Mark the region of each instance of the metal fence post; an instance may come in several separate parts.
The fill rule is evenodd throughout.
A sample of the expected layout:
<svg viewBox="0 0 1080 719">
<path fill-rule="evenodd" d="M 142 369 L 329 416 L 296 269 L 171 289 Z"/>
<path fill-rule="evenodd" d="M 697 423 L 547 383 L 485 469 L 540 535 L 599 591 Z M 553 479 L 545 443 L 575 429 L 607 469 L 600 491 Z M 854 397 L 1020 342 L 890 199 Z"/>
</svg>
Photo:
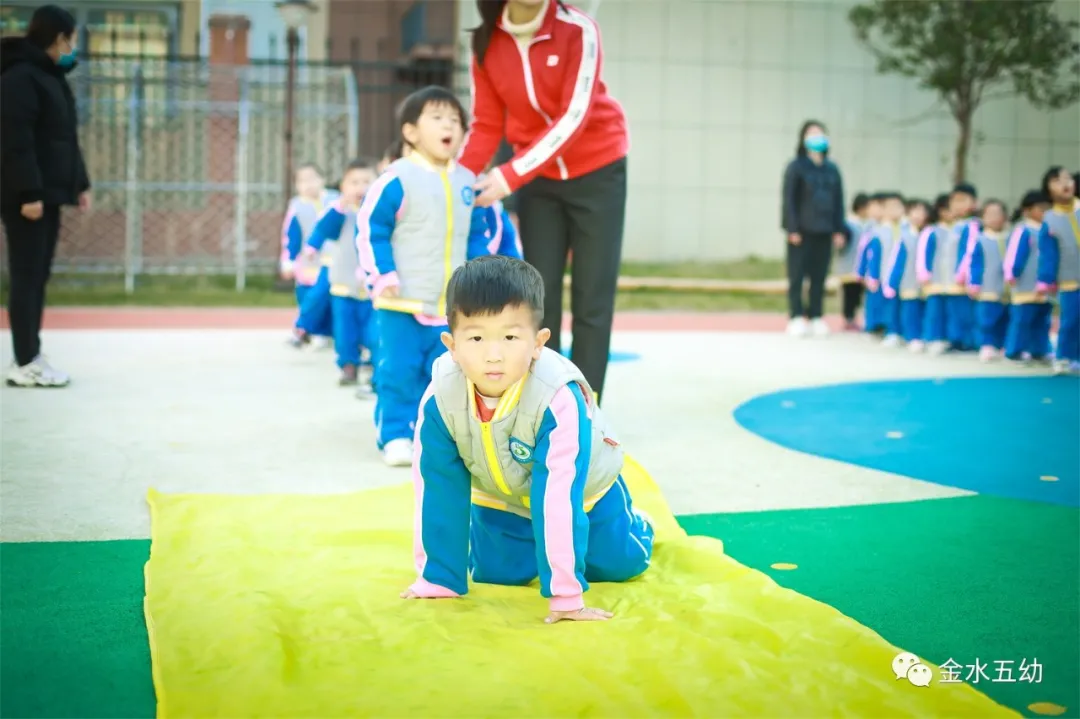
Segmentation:
<svg viewBox="0 0 1080 719">
<path fill-rule="evenodd" d="M 241 292 L 246 288 L 247 252 L 247 223 L 249 186 L 248 177 L 248 152 L 250 121 L 249 78 L 247 68 L 238 68 L 239 75 L 238 120 L 238 135 L 236 157 L 235 219 L 234 223 L 235 237 L 236 291 Z"/>
<path fill-rule="evenodd" d="M 138 64 L 134 67 L 132 87 L 128 94 L 127 136 L 126 149 L 125 206 L 125 238 L 124 279 L 125 293 L 130 294 L 134 293 L 136 269 L 136 246 L 141 240 L 139 216 L 138 180 L 139 136 L 139 94 L 138 89 L 141 85 L 142 75 L 142 65 Z"/>
</svg>

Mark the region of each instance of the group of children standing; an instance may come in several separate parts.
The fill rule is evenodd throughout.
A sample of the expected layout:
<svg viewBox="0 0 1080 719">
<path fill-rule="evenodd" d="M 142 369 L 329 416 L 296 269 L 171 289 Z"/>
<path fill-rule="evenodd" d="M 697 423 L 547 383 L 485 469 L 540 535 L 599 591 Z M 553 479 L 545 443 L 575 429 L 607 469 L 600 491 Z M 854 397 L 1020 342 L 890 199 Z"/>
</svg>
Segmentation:
<svg viewBox="0 0 1080 719">
<path fill-rule="evenodd" d="M 320 171 L 311 163 L 298 168 L 295 179 L 297 195 L 291 200 L 283 228 L 281 274 L 294 279 L 299 312 L 290 341 L 295 348 L 334 346 L 341 386 L 356 386 L 358 398 L 376 397 L 375 418 L 378 445 L 388 465 L 410 466 L 414 428 L 422 396 L 430 381 L 433 361 L 446 350 L 441 336 L 447 325 L 445 292 L 451 273 L 469 259 L 494 253 L 521 259 L 521 249 L 514 226 L 499 202 L 488 208 L 477 207 L 473 189 L 477 177 L 453 161 L 464 137 L 465 111 L 454 94 L 445 88 L 429 87 L 408 96 L 399 109 L 400 138 L 389 146 L 380 162 L 359 159 L 347 164 L 337 191 L 326 191 Z"/>
<path fill-rule="evenodd" d="M 990 199 L 979 206 L 976 189 L 970 184 L 958 184 L 951 193 L 938 197 L 934 204 L 888 192 L 856 196 L 849 221 L 849 239 L 838 255 L 847 329 L 858 330 L 854 317 L 865 291 L 864 331 L 880 336 L 885 346 L 905 345 L 913 352 L 977 351 L 982 362 L 1003 358 L 1017 362 L 1046 361 L 1060 374 L 1080 371 L 1080 200 L 1076 196 L 1077 178 L 1057 165 L 1045 173 L 1040 189 L 1027 192 L 1010 220 L 1005 203 Z M 1054 300 L 1059 306 L 1056 352 L 1050 340 Z"/>
</svg>

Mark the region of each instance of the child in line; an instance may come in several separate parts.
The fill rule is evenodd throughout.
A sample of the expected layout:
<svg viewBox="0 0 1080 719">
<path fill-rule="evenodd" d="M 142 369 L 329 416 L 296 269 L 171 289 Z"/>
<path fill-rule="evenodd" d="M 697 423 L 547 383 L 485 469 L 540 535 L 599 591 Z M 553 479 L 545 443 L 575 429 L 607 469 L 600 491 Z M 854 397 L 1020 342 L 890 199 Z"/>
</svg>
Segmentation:
<svg viewBox="0 0 1080 719">
<path fill-rule="evenodd" d="M 863 292 L 863 284 L 857 273 L 859 250 L 862 246 L 863 233 L 868 229 L 871 223 L 880 220 L 880 203 L 875 203 L 875 212 L 878 216 L 876 220 L 871 219 L 871 199 L 866 193 L 858 193 L 853 200 L 851 211 L 846 221 L 846 241 L 837 253 L 836 264 L 838 276 L 841 283 L 842 305 L 842 312 L 845 322 L 845 331 L 857 331 L 856 314 L 861 303 Z"/>
<path fill-rule="evenodd" d="M 449 282 L 447 307 L 449 328 L 441 337 L 449 353 L 436 360 L 417 424 L 413 475 L 416 488 L 416 524 L 414 551 L 418 578 L 401 596 L 405 598 L 450 598 L 467 594 L 469 576 L 479 583 L 524 586 L 539 576 L 541 594 L 550 600 L 546 622 L 607 620 L 613 614 L 584 604 L 590 582 L 626 582 L 646 572 L 652 557 L 654 529 L 649 519 L 634 507 L 622 475 L 623 451 L 593 398 L 592 389 L 576 366 L 545 345 L 551 331 L 542 328 L 545 283 L 537 270 L 521 260 L 488 255 L 456 269 Z"/>
<path fill-rule="evenodd" d="M 324 209 L 333 201 L 337 193 L 326 189 L 322 172 L 314 163 L 303 163 L 295 172 L 294 184 L 297 194 L 290 202 L 282 228 L 282 251 L 280 259 L 280 273 L 284 279 L 294 279 L 298 310 L 303 304 L 305 297 L 317 280 L 321 264 L 302 252 L 304 244 L 310 235 Z M 308 338 L 297 339 L 294 333 L 293 343 L 297 344 L 306 342 Z"/>
<path fill-rule="evenodd" d="M 1040 190 L 1030 190 L 1022 199 L 1018 213 L 1013 219 L 1018 223 L 1011 234 L 1007 245 L 1003 266 L 1004 279 L 1009 287 L 1010 312 L 1004 351 L 1006 359 L 1020 362 L 1049 360 L 1051 352 L 1050 335 L 1052 306 L 1047 297 L 1036 293 L 1036 277 L 1039 260 L 1038 235 L 1046 212 L 1050 206 L 1050 198 Z"/>
<path fill-rule="evenodd" d="M 973 319 L 972 302 L 965 292 L 968 270 L 967 237 L 971 232 L 978 233 L 978 225 L 971 218 L 975 208 L 976 192 L 973 186 L 961 183 L 950 193 L 946 217 L 919 247 L 917 266 L 918 277 L 926 298 L 923 339 L 930 354 L 940 354 L 951 349 L 960 350 L 969 349 L 973 346 L 972 327 Z"/>
<path fill-rule="evenodd" d="M 882 293 L 881 284 L 885 262 L 892 253 L 893 245 L 900 241 L 901 225 L 905 212 L 904 198 L 897 192 L 879 193 L 883 206 L 883 219 L 865 246 L 860 260 L 859 275 L 863 277 L 866 285 L 865 332 L 884 334 L 886 346 L 896 346 L 899 342 L 899 310 L 897 301 L 885 297 Z"/>
<path fill-rule="evenodd" d="M 1052 200 L 1052 207 L 1045 213 L 1038 237 L 1039 252 L 1036 290 L 1042 297 L 1057 293 L 1059 308 L 1059 323 L 1056 356 L 1054 362 L 1054 373 L 1061 374 L 1080 369 L 1080 200 L 1076 196 L 1076 186 L 1073 177 L 1063 168 L 1055 165 L 1044 174 L 1042 189 Z"/>
<path fill-rule="evenodd" d="M 885 299 L 899 302 L 899 333 L 912 353 L 923 352 L 924 344 L 922 338 L 925 301 L 922 297 L 917 277 L 916 264 L 919 243 L 926 241 L 930 233 L 934 232 L 934 213 L 928 203 L 922 200 L 912 200 L 908 203 L 907 222 L 902 226 L 901 240 L 894 244 L 882 290 Z"/>
<path fill-rule="evenodd" d="M 340 371 L 339 386 L 349 386 L 358 384 L 361 347 L 366 347 L 370 352 L 376 348 L 371 319 L 372 310 L 366 287 L 359 277 L 355 240 L 357 212 L 365 195 L 375 179 L 375 162 L 364 159 L 358 159 L 349 163 L 343 174 L 340 186 L 341 194 L 322 215 L 307 243 L 306 250 L 312 257 L 328 252 L 327 277 L 331 307 L 333 334 L 337 365 Z"/>
<path fill-rule="evenodd" d="M 398 121 L 409 154 L 393 163 L 375 183 L 363 203 L 358 220 L 357 246 L 361 265 L 371 289 L 379 337 L 376 416 L 377 442 L 389 466 L 411 466 L 413 453 L 413 432 L 422 396 L 431 379 L 432 362 L 446 350 L 440 338 L 446 323 L 446 284 L 454 270 L 470 258 L 488 254 L 485 212 L 474 204 L 475 174 L 452 161 L 464 137 L 465 112 L 455 93 L 434 85 L 411 94 L 401 105 Z"/>
<path fill-rule="evenodd" d="M 969 296 L 975 301 L 976 335 L 980 361 L 989 362 L 999 358 L 1003 349 L 1009 321 L 1004 269 L 1007 211 L 1003 202 L 992 199 L 984 203 L 981 214 L 982 230 L 972 251 L 968 289 Z"/>
</svg>

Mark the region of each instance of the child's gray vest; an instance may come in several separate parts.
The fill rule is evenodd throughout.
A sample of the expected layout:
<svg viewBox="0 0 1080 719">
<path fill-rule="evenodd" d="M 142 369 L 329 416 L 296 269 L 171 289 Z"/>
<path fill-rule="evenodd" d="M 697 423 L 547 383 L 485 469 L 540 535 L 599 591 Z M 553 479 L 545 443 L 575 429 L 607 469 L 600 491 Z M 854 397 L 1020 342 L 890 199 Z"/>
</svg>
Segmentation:
<svg viewBox="0 0 1080 719">
<path fill-rule="evenodd" d="M 857 272 L 858 266 L 859 247 L 864 231 L 869 227 L 869 223 L 856 217 L 847 219 L 847 224 L 850 234 L 850 240 L 837 252 L 836 271 L 843 282 L 858 282 Z"/>
<path fill-rule="evenodd" d="M 473 503 L 529 517 L 531 477 L 537 432 L 555 394 L 570 383 L 577 383 L 585 396 L 592 422 L 592 443 L 588 474 L 584 488 L 585 510 L 589 510 L 613 484 L 622 470 L 623 452 L 594 401 L 592 390 L 576 366 L 557 352 L 545 348 L 521 383 L 507 390 L 490 423 L 481 423 L 474 409 L 473 388 L 449 353 L 441 355 L 435 362 L 432 371 L 434 394 L 441 415 L 456 443 L 459 454 L 472 475 Z"/>
<path fill-rule="evenodd" d="M 1014 228 L 1010 242 L 1010 246 L 1013 241 L 1029 243 L 1029 251 L 1028 258 L 1020 275 L 1015 277 L 1015 283 L 1010 292 L 1010 301 L 1015 304 L 1027 304 L 1039 301 L 1035 294 L 1037 282 L 1039 255 L 1038 236 L 1041 225 L 1030 222 L 1026 222 Z"/>
<path fill-rule="evenodd" d="M 928 294 L 963 294 L 963 289 L 956 281 L 957 269 L 961 260 L 962 255 L 966 248 L 960 247 L 960 235 L 966 226 L 971 224 L 968 219 L 948 226 L 939 226 L 936 233 L 936 242 L 930 285 L 927 289 Z"/>
<path fill-rule="evenodd" d="M 879 274 L 879 281 L 884 282 L 887 278 L 887 272 L 889 268 L 889 258 L 891 257 L 893 249 L 895 243 L 901 241 L 902 233 L 902 225 L 881 224 L 878 229 L 876 235 L 879 241 L 880 246 L 881 258 Z"/>
<path fill-rule="evenodd" d="M 357 230 L 357 210 L 345 209 L 342 227 L 336 242 L 336 249 L 329 270 L 329 277 L 332 295 L 362 299 L 367 299 L 366 285 L 358 278 L 359 258 L 355 239 Z"/>
<path fill-rule="evenodd" d="M 917 271 L 918 248 L 920 241 L 924 242 L 928 239 L 929 233 L 934 232 L 932 227 L 925 228 L 920 232 L 910 225 L 905 223 L 902 231 L 901 240 L 905 253 L 905 261 L 898 290 L 898 296 L 904 300 L 916 299 L 920 297 L 921 288 L 918 282 Z"/>
<path fill-rule="evenodd" d="M 1071 211 L 1056 207 L 1047 212 L 1044 217 L 1044 222 L 1048 227 L 1050 233 L 1057 241 L 1059 249 L 1059 263 L 1057 279 L 1058 290 L 1069 291 L 1080 288 L 1080 204 L 1076 204 Z"/>
<path fill-rule="evenodd" d="M 1007 235 L 1001 234 L 992 235 L 989 231 L 985 231 L 978 237 L 983 256 L 983 275 L 978 298 L 981 301 L 1003 301 L 1006 286 L 1004 279 L 1004 250 L 1002 245 L 1007 239 Z"/>
<path fill-rule="evenodd" d="M 391 164 L 389 171 L 394 172 L 402 184 L 404 199 L 403 211 L 397 222 L 392 238 L 393 257 L 400 284 L 397 298 L 376 301 L 376 305 L 391 309 L 437 316 L 445 315 L 445 291 L 451 273 L 466 261 L 474 200 L 475 174 L 456 163 L 443 172 L 423 165 L 417 160 L 402 158 Z"/>
<path fill-rule="evenodd" d="M 325 195 L 321 203 L 312 202 L 299 197 L 293 198 L 290 202 L 289 208 L 301 228 L 301 249 L 294 262 L 293 269 L 294 276 L 299 280 L 303 277 L 301 284 L 313 284 L 321 266 L 320 258 L 304 253 L 304 247 L 314 228 L 330 200 Z"/>
</svg>

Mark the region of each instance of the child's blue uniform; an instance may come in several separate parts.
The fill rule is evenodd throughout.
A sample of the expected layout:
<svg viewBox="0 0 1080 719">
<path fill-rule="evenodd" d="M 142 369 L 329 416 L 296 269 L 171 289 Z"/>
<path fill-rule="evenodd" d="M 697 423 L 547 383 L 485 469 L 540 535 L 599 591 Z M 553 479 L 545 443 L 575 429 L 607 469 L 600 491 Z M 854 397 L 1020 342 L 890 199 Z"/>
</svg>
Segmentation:
<svg viewBox="0 0 1080 719">
<path fill-rule="evenodd" d="M 925 300 L 921 296 L 916 267 L 919 244 L 926 242 L 930 234 L 934 232 L 933 227 L 927 227 L 918 233 L 908 222 L 902 228 L 901 241 L 894 244 L 887 279 L 883 286 L 883 294 L 899 303 L 899 332 L 905 341 L 910 342 L 921 340 L 923 329 Z"/>
<path fill-rule="evenodd" d="M 874 289 L 868 288 L 865 306 L 865 328 L 867 332 L 883 331 L 888 335 L 899 334 L 899 307 L 897 301 L 885 297 L 882 286 L 883 270 L 887 259 L 892 253 L 894 244 L 900 241 L 900 226 L 881 223 L 866 244 L 861 255 L 857 273 L 870 284 L 875 285 Z"/>
<path fill-rule="evenodd" d="M 497 201 L 485 211 L 488 229 L 488 250 L 490 254 L 506 256 L 517 259 L 523 259 L 523 251 L 515 228 L 501 201 Z"/>
<path fill-rule="evenodd" d="M 318 200 L 313 201 L 297 196 L 291 200 L 283 226 L 280 265 L 282 271 L 291 271 L 295 281 L 295 294 L 298 308 L 302 306 L 311 288 L 317 281 L 321 265 L 317 257 L 313 257 L 303 252 L 304 243 L 309 238 L 326 207 L 337 198 L 337 193 L 325 190 Z"/>
<path fill-rule="evenodd" d="M 333 325 L 330 295 L 330 270 L 337 247 L 341 224 L 341 217 L 345 212 L 340 196 L 336 197 L 322 213 L 305 245 L 304 253 L 309 257 L 318 257 L 321 265 L 317 279 L 305 296 L 301 305 L 300 315 L 296 323 L 297 328 L 311 335 L 333 336 Z"/>
<path fill-rule="evenodd" d="M 1037 270 L 1039 262 L 1038 245 L 1039 223 L 1026 221 L 1013 230 L 1007 246 L 1003 266 L 1004 278 L 1011 287 L 1009 294 L 1010 308 L 1004 351 L 1007 358 L 1016 360 L 1022 359 L 1025 353 L 1036 359 L 1047 357 L 1051 354 L 1050 331 L 1052 316 L 1052 306 L 1047 297 L 1036 294 Z"/>
<path fill-rule="evenodd" d="M 1055 205 L 1045 214 L 1038 238 L 1039 252 L 1037 278 L 1039 289 L 1045 291 L 1056 288 L 1060 310 L 1056 359 L 1073 362 L 1080 361 L 1080 199 L 1074 198 L 1071 208 Z"/>
<path fill-rule="evenodd" d="M 917 272 L 925 286 L 926 303 L 925 310 L 924 339 L 929 342 L 948 342 L 954 350 L 969 350 L 974 348 L 974 320 L 973 301 L 967 296 L 966 291 L 970 268 L 969 250 L 973 251 L 974 240 L 969 243 L 969 238 L 977 238 L 980 230 L 977 222 L 969 219 L 950 225 L 939 225 L 920 247 Z"/>
<path fill-rule="evenodd" d="M 979 347 L 999 350 L 1004 347 L 1009 320 L 1003 258 L 1006 238 L 1004 234 L 985 230 L 980 234 L 971 256 L 969 285 L 971 292 L 975 295 L 976 341 Z"/>
<path fill-rule="evenodd" d="M 446 286 L 453 271 L 468 259 L 489 254 L 487 224 L 484 210 L 474 205 L 475 174 L 454 163 L 445 169 L 435 168 L 415 153 L 394 162 L 369 190 L 359 214 L 357 241 L 360 264 L 371 289 L 379 339 L 379 358 L 376 370 L 378 400 L 376 406 L 377 441 L 380 448 L 392 440 L 412 438 L 420 400 L 431 379 L 431 364 L 445 351 L 440 334 L 446 330 Z M 396 297 L 387 296 L 387 289 L 396 287 Z"/>
</svg>

